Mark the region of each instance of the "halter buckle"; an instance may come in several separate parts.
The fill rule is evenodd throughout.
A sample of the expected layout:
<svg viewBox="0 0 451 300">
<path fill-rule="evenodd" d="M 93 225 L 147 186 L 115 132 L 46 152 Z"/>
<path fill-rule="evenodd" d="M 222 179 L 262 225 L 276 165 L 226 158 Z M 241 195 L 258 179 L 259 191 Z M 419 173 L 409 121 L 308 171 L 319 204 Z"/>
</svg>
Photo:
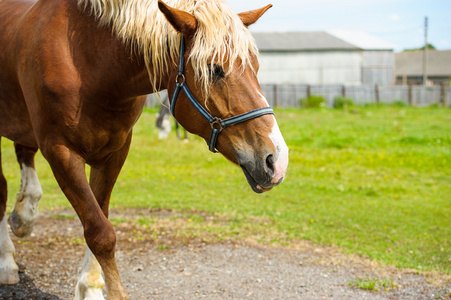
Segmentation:
<svg viewBox="0 0 451 300">
<path fill-rule="evenodd" d="M 223 126 L 221 123 L 222 120 L 220 118 L 216 117 L 215 117 L 213 121 L 210 124 L 212 129 L 213 129 L 221 131 L 225 128 Z"/>
</svg>

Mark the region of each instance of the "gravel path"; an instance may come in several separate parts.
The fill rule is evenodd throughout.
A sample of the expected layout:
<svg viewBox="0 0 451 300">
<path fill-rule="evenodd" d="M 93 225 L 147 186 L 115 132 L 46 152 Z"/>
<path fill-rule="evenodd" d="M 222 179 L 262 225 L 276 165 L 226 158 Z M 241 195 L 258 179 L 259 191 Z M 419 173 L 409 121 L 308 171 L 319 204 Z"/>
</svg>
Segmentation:
<svg viewBox="0 0 451 300">
<path fill-rule="evenodd" d="M 381 266 L 365 258 L 340 253 L 333 248 L 315 246 L 307 242 L 292 249 L 272 247 L 263 247 L 254 243 L 240 242 L 205 243 L 201 239 L 181 242 L 175 237 L 169 235 L 165 244 L 171 244 L 169 248 L 159 246 L 149 239 L 136 239 L 136 226 L 126 223 L 116 226 L 118 238 L 117 260 L 125 288 L 129 292 L 131 299 L 346 299 L 451 299 L 451 282 L 449 276 L 437 274 L 418 274 L 414 271 L 402 270 Z M 79 221 L 75 219 L 54 217 L 58 214 L 53 213 L 41 216 L 31 237 L 21 240 L 14 238 L 17 251 L 16 259 L 21 266 L 21 284 L 8 286 L 0 284 L 0 299 L 31 299 L 35 300 L 52 299 L 72 299 L 84 246 L 80 241 L 81 233 Z M 380 283 L 378 291 L 365 290 L 349 284 L 363 278 L 390 282 L 384 292 Z M 128 217 L 122 213 L 121 218 Z"/>
</svg>

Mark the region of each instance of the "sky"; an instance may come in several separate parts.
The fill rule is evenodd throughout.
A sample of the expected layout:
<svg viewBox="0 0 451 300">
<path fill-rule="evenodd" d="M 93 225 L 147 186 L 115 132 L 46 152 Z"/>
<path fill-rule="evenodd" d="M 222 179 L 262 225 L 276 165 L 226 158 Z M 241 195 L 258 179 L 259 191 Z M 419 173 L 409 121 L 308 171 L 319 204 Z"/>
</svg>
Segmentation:
<svg viewBox="0 0 451 300">
<path fill-rule="evenodd" d="M 451 0 L 307 0 L 225 0 L 237 13 L 262 7 L 270 3 L 274 6 L 255 24 L 250 27 L 251 31 L 266 32 L 307 31 L 356 30 L 360 30 L 383 40 L 393 45 L 396 53 L 405 49 L 418 48 L 424 46 L 425 18 L 428 17 L 428 42 L 434 45 L 439 50 L 451 50 Z"/>
</svg>

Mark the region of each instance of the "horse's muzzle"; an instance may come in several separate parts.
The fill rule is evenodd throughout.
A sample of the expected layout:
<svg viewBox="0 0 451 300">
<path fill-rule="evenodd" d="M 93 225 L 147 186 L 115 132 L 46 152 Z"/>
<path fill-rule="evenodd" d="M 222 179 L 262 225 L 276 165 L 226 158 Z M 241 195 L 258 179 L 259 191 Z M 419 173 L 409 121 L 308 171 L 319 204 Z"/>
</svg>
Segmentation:
<svg viewBox="0 0 451 300">
<path fill-rule="evenodd" d="M 249 184 L 254 192 L 258 193 L 262 193 L 270 190 L 283 182 L 286 173 L 288 162 L 288 153 L 280 153 L 283 155 L 278 155 L 277 161 L 273 154 L 266 155 L 259 159 L 251 159 L 245 156 L 239 157 L 238 156 L 239 164 L 243 171 Z"/>
</svg>

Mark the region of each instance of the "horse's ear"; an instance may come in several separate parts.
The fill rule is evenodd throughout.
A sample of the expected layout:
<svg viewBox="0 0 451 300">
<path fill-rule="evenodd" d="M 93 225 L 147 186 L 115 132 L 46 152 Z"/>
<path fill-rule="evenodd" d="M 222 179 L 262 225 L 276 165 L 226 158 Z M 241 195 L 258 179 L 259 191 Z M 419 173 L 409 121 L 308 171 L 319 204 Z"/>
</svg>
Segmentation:
<svg viewBox="0 0 451 300">
<path fill-rule="evenodd" d="M 158 6 L 160 10 L 165 16 L 171 25 L 179 32 L 187 36 L 192 36 L 196 32 L 197 26 L 197 22 L 194 16 L 184 11 L 173 8 L 167 5 L 162 1 L 158 0 Z"/>
<path fill-rule="evenodd" d="M 266 6 L 259 9 L 254 10 L 238 14 L 245 26 L 247 26 L 247 27 L 253 24 L 258 21 L 258 20 L 266 11 L 272 7 L 272 4 L 270 4 Z"/>
</svg>

